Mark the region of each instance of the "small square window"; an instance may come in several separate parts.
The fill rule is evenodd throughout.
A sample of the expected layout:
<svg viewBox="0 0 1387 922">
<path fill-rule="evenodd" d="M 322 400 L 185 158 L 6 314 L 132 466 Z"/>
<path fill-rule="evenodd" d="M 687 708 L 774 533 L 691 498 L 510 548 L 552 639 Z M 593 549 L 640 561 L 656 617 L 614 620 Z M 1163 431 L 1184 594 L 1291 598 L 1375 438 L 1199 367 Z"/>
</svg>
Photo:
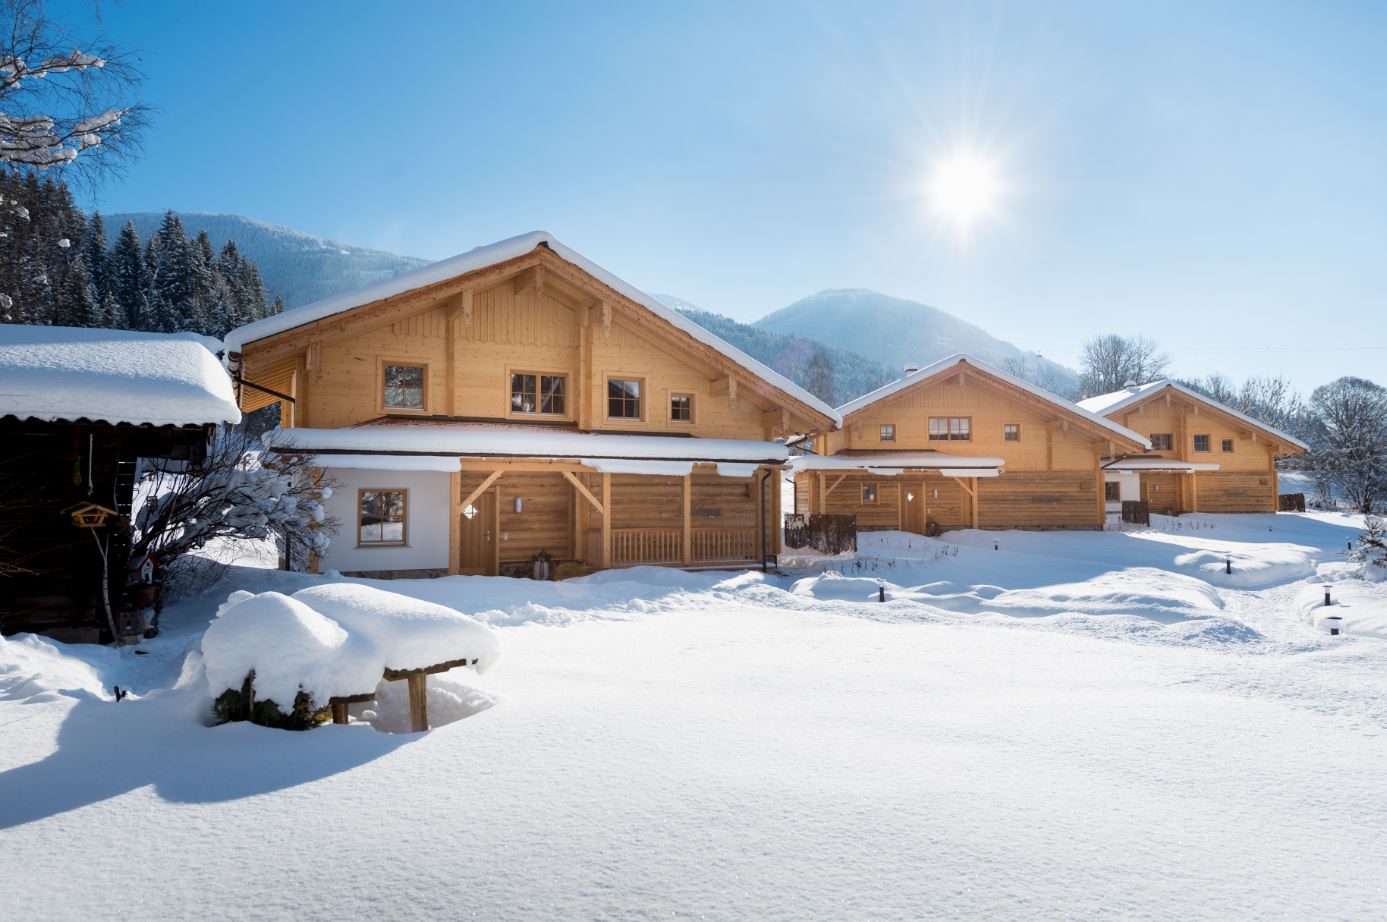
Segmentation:
<svg viewBox="0 0 1387 922">
<path fill-rule="evenodd" d="M 670 400 L 670 420 L 676 422 L 692 422 L 692 395 L 684 394 L 672 394 Z"/>
<path fill-rule="evenodd" d="M 866 483 L 861 486 L 862 503 L 867 504 L 877 503 L 877 489 L 875 484 Z"/>
<path fill-rule="evenodd" d="M 1196 452 L 1210 452 L 1210 436 L 1207 434 L 1198 434 L 1193 436 L 1193 450 Z"/>
<path fill-rule="evenodd" d="M 1004 424 L 1004 441 L 1009 442 L 1019 442 L 1021 439 L 1021 428 L 1020 424 L 1013 424 Z"/>
<path fill-rule="evenodd" d="M 637 379 L 622 379 L 610 378 L 608 382 L 608 415 L 609 419 L 638 420 L 642 419 L 641 404 L 641 394 L 642 382 Z"/>
<path fill-rule="evenodd" d="M 1104 486 L 1105 494 L 1105 501 L 1111 503 L 1121 502 L 1121 492 L 1120 483 L 1116 481 L 1106 481 Z"/>
<path fill-rule="evenodd" d="M 515 373 L 511 374 L 511 396 L 512 412 L 518 414 L 563 415 L 565 410 L 565 377 L 561 375 Z"/>
<path fill-rule="evenodd" d="M 424 366 L 385 364 L 383 368 L 383 406 L 388 409 L 425 409 L 425 385 L 426 375 Z"/>
<path fill-rule="evenodd" d="M 1221 451 L 1225 453 L 1232 453 L 1234 450 L 1234 439 L 1221 439 Z"/>
<path fill-rule="evenodd" d="M 1171 451 L 1173 447 L 1173 435 L 1170 433 L 1151 433 L 1150 439 L 1153 451 Z"/>
<path fill-rule="evenodd" d="M 894 424 L 881 424 L 879 427 L 879 441 L 884 442 L 895 442 L 895 428 Z"/>
<path fill-rule="evenodd" d="M 407 491 L 391 489 L 360 489 L 358 493 L 358 544 L 362 546 L 403 546 L 407 539 Z"/>
</svg>

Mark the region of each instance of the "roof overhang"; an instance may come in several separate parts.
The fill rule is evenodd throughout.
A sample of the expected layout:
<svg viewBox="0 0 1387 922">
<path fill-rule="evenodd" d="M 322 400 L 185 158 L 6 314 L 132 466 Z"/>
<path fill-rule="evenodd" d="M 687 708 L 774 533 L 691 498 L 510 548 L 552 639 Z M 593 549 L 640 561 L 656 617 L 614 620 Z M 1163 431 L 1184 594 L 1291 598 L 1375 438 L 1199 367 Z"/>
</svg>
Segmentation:
<svg viewBox="0 0 1387 922">
<path fill-rule="evenodd" d="M 1106 417 L 1128 412 L 1156 398 L 1166 391 L 1172 391 L 1225 415 L 1235 422 L 1259 432 L 1278 445 L 1296 450 L 1287 453 L 1300 454 L 1310 450 L 1307 443 L 1177 382 L 1167 380 L 1134 387 L 1127 390 L 1097 396 L 1081 402 L 1089 404 Z"/>
</svg>

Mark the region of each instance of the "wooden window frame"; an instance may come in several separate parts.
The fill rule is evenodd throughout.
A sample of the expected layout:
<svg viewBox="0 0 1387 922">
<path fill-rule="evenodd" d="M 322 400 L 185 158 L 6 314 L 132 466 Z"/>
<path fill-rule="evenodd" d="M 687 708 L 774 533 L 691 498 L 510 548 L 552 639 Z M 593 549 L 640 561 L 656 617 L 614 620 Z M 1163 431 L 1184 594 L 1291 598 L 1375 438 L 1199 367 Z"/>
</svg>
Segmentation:
<svg viewBox="0 0 1387 922">
<path fill-rule="evenodd" d="M 619 373 L 610 373 L 603 376 L 604 384 L 602 398 L 604 402 L 604 418 L 609 422 L 615 423 L 636 424 L 645 423 L 647 416 L 649 403 L 647 382 L 644 376 L 626 375 Z M 635 382 L 639 384 L 640 393 L 639 402 L 639 415 L 634 417 L 621 416 L 615 417 L 611 415 L 611 409 L 609 388 L 612 381 Z"/>
<path fill-rule="evenodd" d="M 1191 447 L 1193 452 L 1198 453 L 1212 453 L 1212 438 L 1211 434 L 1192 434 L 1192 440 Z M 1205 439 L 1205 447 L 1201 449 L 1198 447 L 1200 438 Z"/>
<path fill-rule="evenodd" d="M 669 421 L 673 424 L 683 426 L 694 426 L 696 419 L 695 396 L 692 392 L 680 391 L 672 391 L 668 393 Z M 673 401 L 677 398 L 685 398 L 688 402 L 689 419 L 677 419 L 674 415 Z"/>
<path fill-rule="evenodd" d="M 428 415 L 431 396 L 429 363 L 415 360 L 407 360 L 391 358 L 381 358 L 378 365 L 377 378 L 377 386 L 378 405 L 383 415 L 400 413 Z M 386 366 L 396 366 L 423 369 L 423 387 L 422 404 L 419 408 L 393 406 L 386 403 L 385 396 L 386 387 L 385 380 L 385 370 Z"/>
<path fill-rule="evenodd" d="M 878 485 L 872 482 L 865 482 L 860 484 L 861 505 L 873 505 L 878 504 L 880 495 Z M 872 491 L 870 500 L 866 494 L 868 490 Z"/>
<path fill-rule="evenodd" d="M 971 442 L 972 422 L 972 416 L 948 416 L 936 417 L 927 417 L 927 441 L 964 441 Z M 966 424 L 966 436 L 959 438 L 954 438 L 952 423 L 957 420 L 963 420 Z M 935 437 L 932 424 L 935 420 L 944 420 L 946 432 L 943 437 Z"/>
<path fill-rule="evenodd" d="M 410 510 L 409 488 L 401 487 L 359 487 L 357 491 L 357 526 L 356 531 L 357 539 L 356 548 L 363 549 L 408 547 Z M 362 499 L 365 492 L 380 493 L 400 493 L 403 497 L 402 537 L 400 541 L 362 541 Z"/>
<path fill-rule="evenodd" d="M 1235 439 L 1229 438 L 1223 438 L 1221 441 L 1221 445 L 1220 449 L 1221 453 L 1235 453 Z"/>
<path fill-rule="evenodd" d="M 1104 488 L 1105 502 L 1121 502 L 1121 485 L 1120 481 L 1104 481 Z M 1110 488 L 1117 488 L 1110 491 L 1117 495 L 1109 497 Z"/>
<path fill-rule="evenodd" d="M 572 375 L 566 372 L 535 370 L 528 368 L 519 367 L 506 369 L 507 391 L 507 417 L 525 419 L 539 418 L 544 419 L 561 419 L 566 420 L 574 418 L 569 408 L 572 404 L 570 386 Z M 536 405 L 542 404 L 541 377 L 561 378 L 564 382 L 564 411 L 560 413 L 544 412 L 537 410 L 533 412 L 527 412 L 516 410 L 513 405 L 513 386 L 510 378 L 516 375 L 524 375 L 536 377 Z"/>
<path fill-rule="evenodd" d="M 1018 443 L 1022 441 L 1022 424 L 1018 423 L 1003 423 L 1003 443 L 1010 442 Z M 1015 428 L 1015 438 L 1009 438 L 1008 428 Z"/>
<path fill-rule="evenodd" d="M 1174 442 L 1173 437 L 1173 433 L 1149 433 L 1149 437 L 1152 444 L 1151 451 L 1173 451 Z M 1158 438 L 1162 439 L 1164 447 L 1158 446 L 1157 441 Z"/>
<path fill-rule="evenodd" d="M 881 423 L 878 427 L 878 441 L 884 443 L 896 443 L 896 427 L 894 423 Z M 888 438 L 885 431 L 890 429 L 890 435 Z"/>
</svg>

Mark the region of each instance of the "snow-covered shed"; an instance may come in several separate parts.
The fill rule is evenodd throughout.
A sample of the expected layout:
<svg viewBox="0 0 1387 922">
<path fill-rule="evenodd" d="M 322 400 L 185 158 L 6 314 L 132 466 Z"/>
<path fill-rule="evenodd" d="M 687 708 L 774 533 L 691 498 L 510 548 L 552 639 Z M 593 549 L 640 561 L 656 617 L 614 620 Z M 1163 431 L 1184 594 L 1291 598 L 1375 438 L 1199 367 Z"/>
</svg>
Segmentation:
<svg viewBox="0 0 1387 922">
<path fill-rule="evenodd" d="M 111 604 L 118 607 L 125 584 L 128 531 L 136 463 L 139 458 L 199 459 L 212 426 L 241 420 L 229 378 L 214 352 L 215 341 L 193 335 L 0 324 L 0 633 L 36 630 L 71 640 L 94 641 L 109 635 L 103 601 L 101 549 L 106 549 Z"/>
<path fill-rule="evenodd" d="M 387 575 L 525 571 L 538 559 L 595 568 L 641 564 L 696 566 L 755 565 L 778 551 L 780 510 L 775 475 L 787 461 L 786 435 L 837 426 L 839 416 L 822 401 L 705 329 L 542 232 L 505 240 L 376 284 L 247 325 L 227 334 L 228 357 L 244 411 L 280 402 L 284 431 L 272 441 L 274 450 L 312 455 L 335 484 L 328 511 L 344 526 L 319 564 L 345 573 Z"/>
</svg>

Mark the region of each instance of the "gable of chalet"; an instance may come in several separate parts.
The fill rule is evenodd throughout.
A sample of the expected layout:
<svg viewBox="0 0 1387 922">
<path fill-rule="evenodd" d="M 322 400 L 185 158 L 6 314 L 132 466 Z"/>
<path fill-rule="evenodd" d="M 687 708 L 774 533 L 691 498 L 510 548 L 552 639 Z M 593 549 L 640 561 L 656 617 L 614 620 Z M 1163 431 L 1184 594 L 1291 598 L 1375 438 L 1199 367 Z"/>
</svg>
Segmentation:
<svg viewBox="0 0 1387 922">
<path fill-rule="evenodd" d="M 1247 433 L 1255 444 L 1261 438 L 1276 454 L 1303 454 L 1310 448 L 1305 442 L 1174 381 L 1164 380 L 1134 386 L 1081 401 L 1078 406 L 1113 420 L 1123 419 L 1149 405 L 1162 401 L 1168 406 L 1177 401 L 1182 402 L 1192 407 L 1195 414 L 1206 413 L 1222 420 L 1233 428 Z"/>
<path fill-rule="evenodd" d="M 843 428 L 847 430 L 869 414 L 881 411 L 930 387 L 953 381 L 988 389 L 1007 401 L 1058 421 L 1065 431 L 1075 430 L 1096 441 L 1108 441 L 1109 453 L 1146 450 L 1149 440 L 1130 429 L 973 357 L 957 353 L 907 375 L 839 407 Z"/>
<path fill-rule="evenodd" d="M 712 394 L 747 401 L 763 410 L 764 424 L 787 433 L 794 425 L 831 429 L 840 423 L 839 415 L 819 399 L 700 326 L 596 265 L 542 231 L 482 247 L 376 284 L 256 321 L 227 333 L 225 343 L 233 373 L 237 375 L 242 409 L 251 410 L 286 397 L 298 376 L 312 376 L 320 371 L 324 346 L 395 325 L 441 325 L 447 348 L 448 380 L 452 379 L 458 343 L 467 344 L 474 320 L 486 310 L 486 289 L 509 282 L 516 294 L 531 289 L 576 311 L 581 335 L 634 337 L 677 360 L 707 369 Z M 451 392 L 446 415 L 453 415 Z"/>
</svg>

